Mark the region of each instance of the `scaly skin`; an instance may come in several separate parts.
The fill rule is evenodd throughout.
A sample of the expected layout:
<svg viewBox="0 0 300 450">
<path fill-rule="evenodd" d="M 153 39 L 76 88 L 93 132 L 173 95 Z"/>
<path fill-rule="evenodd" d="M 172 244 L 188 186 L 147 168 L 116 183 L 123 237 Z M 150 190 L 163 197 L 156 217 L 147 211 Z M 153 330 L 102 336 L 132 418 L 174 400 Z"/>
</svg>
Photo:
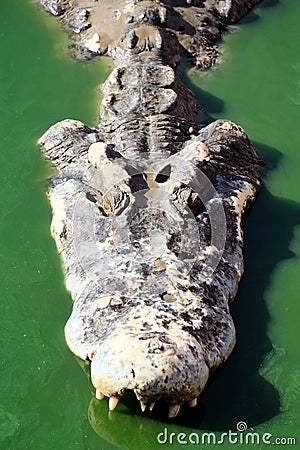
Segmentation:
<svg viewBox="0 0 300 450">
<path fill-rule="evenodd" d="M 246 134 L 240 127 L 229 121 L 217 121 L 203 128 L 195 125 L 197 104 L 193 95 L 176 75 L 175 68 L 179 61 L 180 47 L 174 36 L 163 28 L 164 8 L 162 3 L 147 1 L 132 5 L 131 10 L 137 12 L 137 7 L 146 12 L 140 22 L 133 22 L 110 50 L 116 67 L 104 85 L 99 126 L 91 128 L 78 121 L 66 120 L 52 126 L 39 141 L 43 152 L 57 167 L 50 196 L 53 213 L 52 231 L 64 263 L 67 286 L 74 300 L 73 312 L 65 328 L 66 340 L 71 349 L 79 358 L 91 360 L 91 377 L 98 398 L 110 397 L 109 406 L 112 410 L 127 390 L 134 390 L 143 410 L 164 396 L 170 405 L 169 416 L 175 416 L 183 403 L 194 406 L 208 379 L 209 373 L 228 358 L 235 344 L 235 331 L 228 305 L 229 300 L 234 299 L 243 268 L 241 217 L 261 186 L 257 171 L 260 161 Z"/>
</svg>

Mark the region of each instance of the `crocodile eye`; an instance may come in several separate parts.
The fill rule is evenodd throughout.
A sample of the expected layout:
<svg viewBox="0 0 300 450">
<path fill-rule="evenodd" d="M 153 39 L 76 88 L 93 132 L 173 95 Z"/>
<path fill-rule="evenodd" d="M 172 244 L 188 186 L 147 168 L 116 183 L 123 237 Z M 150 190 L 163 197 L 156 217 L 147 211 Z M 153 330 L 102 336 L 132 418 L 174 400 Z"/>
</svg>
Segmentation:
<svg viewBox="0 0 300 450">
<path fill-rule="evenodd" d="M 176 301 L 176 297 L 172 294 L 170 294 L 166 292 L 165 292 L 161 294 L 161 298 L 165 301 L 169 303 L 175 302 Z"/>
<path fill-rule="evenodd" d="M 103 203 L 103 207 L 105 210 L 106 211 L 111 211 L 111 206 L 108 202 L 104 200 Z"/>
</svg>

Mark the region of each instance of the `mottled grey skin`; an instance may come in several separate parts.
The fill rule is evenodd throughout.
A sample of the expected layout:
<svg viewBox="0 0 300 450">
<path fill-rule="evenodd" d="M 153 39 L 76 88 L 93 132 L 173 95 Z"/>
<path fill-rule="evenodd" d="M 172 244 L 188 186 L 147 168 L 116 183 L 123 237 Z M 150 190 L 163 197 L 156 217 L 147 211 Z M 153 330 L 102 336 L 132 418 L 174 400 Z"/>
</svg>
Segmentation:
<svg viewBox="0 0 300 450">
<path fill-rule="evenodd" d="M 97 397 L 109 396 L 109 409 L 113 409 L 127 390 L 134 390 L 143 410 L 164 396 L 170 405 L 169 416 L 175 416 L 184 402 L 194 406 L 207 381 L 210 372 L 227 359 L 235 344 L 235 330 L 227 302 L 234 298 L 243 269 L 241 217 L 244 211 L 254 199 L 260 187 L 260 181 L 256 171 L 261 162 L 244 131 L 232 122 L 220 120 L 202 128 L 195 124 L 197 105 L 194 96 L 176 75 L 175 70 L 179 48 L 174 37 L 161 24 L 153 24 L 147 19 L 147 23 L 132 24 L 111 50 L 116 67 L 103 87 L 104 95 L 100 109 L 101 121 L 97 127 L 91 128 L 78 121 L 66 120 L 52 126 L 40 140 L 42 151 L 58 168 L 49 197 L 53 211 L 52 231 L 64 264 L 67 285 L 74 301 L 73 312 L 66 325 L 65 332 L 68 345 L 77 356 L 91 361 L 91 374 Z M 146 10 L 154 9 L 154 3 L 147 1 Z M 155 9 L 163 6 L 155 2 Z"/>
</svg>

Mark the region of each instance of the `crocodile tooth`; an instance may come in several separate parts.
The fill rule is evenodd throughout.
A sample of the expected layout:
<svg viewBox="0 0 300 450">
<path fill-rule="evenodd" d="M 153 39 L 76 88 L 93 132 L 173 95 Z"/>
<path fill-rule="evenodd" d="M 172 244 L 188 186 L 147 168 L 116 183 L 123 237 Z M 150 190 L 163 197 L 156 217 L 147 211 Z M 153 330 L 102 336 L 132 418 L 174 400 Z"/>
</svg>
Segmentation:
<svg viewBox="0 0 300 450">
<path fill-rule="evenodd" d="M 195 407 L 197 404 L 197 398 L 195 398 L 187 402 L 187 406 L 191 408 Z"/>
<path fill-rule="evenodd" d="M 140 404 L 142 412 L 144 412 L 146 409 L 147 405 L 141 401 L 140 400 Z"/>
<path fill-rule="evenodd" d="M 149 410 L 152 411 L 155 405 L 155 402 L 152 402 L 149 406 Z"/>
<path fill-rule="evenodd" d="M 109 410 L 111 411 L 115 409 L 119 401 L 120 400 L 116 397 L 113 397 L 113 396 L 109 398 Z"/>
<path fill-rule="evenodd" d="M 98 389 L 96 389 L 96 398 L 100 400 L 101 400 L 106 396 Z"/>
<path fill-rule="evenodd" d="M 176 417 L 180 409 L 180 405 L 171 405 L 169 408 L 168 417 L 171 418 Z"/>
</svg>

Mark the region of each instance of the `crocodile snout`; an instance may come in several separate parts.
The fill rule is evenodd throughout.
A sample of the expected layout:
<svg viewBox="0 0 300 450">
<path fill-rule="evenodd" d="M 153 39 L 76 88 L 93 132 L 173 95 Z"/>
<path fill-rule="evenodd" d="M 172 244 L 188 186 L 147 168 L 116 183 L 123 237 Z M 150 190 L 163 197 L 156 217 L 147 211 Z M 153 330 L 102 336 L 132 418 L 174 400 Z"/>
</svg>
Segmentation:
<svg viewBox="0 0 300 450">
<path fill-rule="evenodd" d="M 169 416 L 173 417 L 177 415 L 182 404 L 187 403 L 191 406 L 195 406 L 197 398 L 203 389 L 208 379 L 208 368 L 204 360 L 200 345 L 192 336 L 169 336 L 163 334 L 157 337 L 133 336 L 114 336 L 104 343 L 92 359 L 91 366 L 91 372 L 92 382 L 96 389 L 96 396 L 100 399 L 105 396 L 109 397 L 109 406 L 111 410 L 115 408 L 119 400 L 128 390 L 133 390 L 140 403 L 143 411 L 148 407 L 152 410 L 156 401 L 164 397 L 169 404 Z"/>
</svg>

